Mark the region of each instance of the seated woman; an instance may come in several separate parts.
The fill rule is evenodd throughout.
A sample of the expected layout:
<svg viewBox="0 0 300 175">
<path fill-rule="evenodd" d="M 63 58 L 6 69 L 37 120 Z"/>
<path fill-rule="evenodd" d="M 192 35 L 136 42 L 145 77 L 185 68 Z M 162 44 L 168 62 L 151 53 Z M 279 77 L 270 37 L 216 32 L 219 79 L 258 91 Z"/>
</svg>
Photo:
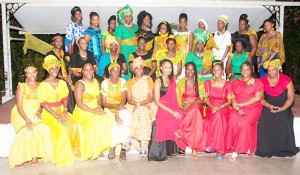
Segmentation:
<svg viewBox="0 0 300 175">
<path fill-rule="evenodd" d="M 156 79 L 154 85 L 154 99 L 155 103 L 158 107 L 156 115 L 156 122 L 153 123 L 151 138 L 151 142 L 149 146 L 149 152 L 148 159 L 152 161 L 163 161 L 170 157 L 175 155 L 180 152 L 180 151 L 175 142 L 176 140 L 174 132 L 178 130 L 181 123 L 182 116 L 182 112 L 179 106 L 176 94 L 176 83 L 173 75 L 173 67 L 172 63 L 169 59 L 165 59 L 160 62 L 160 67 L 162 74 L 162 76 Z"/>
<path fill-rule="evenodd" d="M 125 109 L 125 105 L 126 101 L 127 93 L 126 81 L 120 77 L 120 65 L 117 63 L 112 63 L 108 68 L 109 74 L 110 72 L 109 78 L 104 80 L 101 85 L 102 103 L 105 109 L 104 111 L 113 118 L 115 119 L 112 130 L 112 139 L 111 148 L 108 157 L 110 159 L 115 159 L 115 147 L 120 144 L 123 144 L 120 155 L 119 160 L 122 161 L 126 161 L 126 150 L 127 146 L 131 144 L 130 140 L 126 140 L 128 139 L 130 130 L 129 131 L 131 116 L 131 112 Z"/>
<path fill-rule="evenodd" d="M 226 149 L 233 152 L 230 160 L 233 161 L 237 159 L 239 153 L 251 155 L 255 152 L 256 148 L 257 138 L 257 123 L 260 117 L 262 110 L 262 106 L 261 101 L 263 93 L 263 86 L 260 80 L 252 78 L 253 71 L 252 66 L 250 62 L 246 62 L 241 65 L 241 72 L 242 78 L 236 80 L 232 82 L 233 94 L 234 95 L 233 102 L 233 108 L 229 112 L 229 117 L 227 134 L 226 139 Z"/>
<path fill-rule="evenodd" d="M 204 143 L 206 152 L 216 152 L 216 158 L 222 159 L 225 153 L 225 138 L 227 130 L 227 126 L 229 107 L 231 105 L 233 96 L 232 95 L 232 87 L 231 83 L 223 79 L 222 80 L 223 69 L 223 65 L 221 61 L 217 60 L 213 62 L 213 72 L 214 76 L 213 80 L 208 80 L 205 82 L 206 98 L 205 102 L 207 106 L 206 110 L 206 114 L 204 128 L 204 136 L 205 134 Z"/>
<path fill-rule="evenodd" d="M 26 80 L 24 83 L 19 83 L 16 93 L 16 104 L 13 108 L 11 112 L 11 123 L 14 128 L 16 132 L 16 136 L 10 148 L 9 155 L 9 167 L 11 168 L 16 167 L 20 168 L 24 167 L 24 163 L 31 161 L 32 167 L 38 163 L 38 158 L 42 158 L 45 160 L 50 159 L 52 155 L 52 148 L 50 135 L 50 131 L 49 127 L 42 122 L 41 115 L 41 108 L 36 95 L 39 83 L 36 81 L 38 72 L 35 66 L 30 65 L 25 68 L 25 72 Z"/>
<path fill-rule="evenodd" d="M 156 112 L 157 108 L 153 101 L 153 82 L 151 78 L 143 75 L 143 68 L 144 70 L 143 61 L 141 58 L 135 58 L 132 64 L 133 69 L 134 77 L 127 82 L 127 89 L 128 87 L 127 96 L 127 102 L 126 108 L 132 112 L 130 129 L 130 133 L 129 137 L 136 140 L 138 144 L 134 146 L 139 150 L 141 158 L 147 158 L 149 140 L 151 140 L 151 135 L 152 123 L 155 119 Z"/>
<path fill-rule="evenodd" d="M 292 112 L 291 107 L 294 101 L 294 88 L 292 80 L 288 76 L 278 73 L 281 66 L 281 61 L 278 59 L 273 59 L 275 60 L 265 62 L 265 66 L 268 71 L 268 76 L 261 79 L 264 86 L 265 93 L 264 94 L 264 99 L 261 101 L 264 107 L 258 124 L 258 138 L 257 149 L 255 154 L 262 157 L 270 157 L 275 156 L 279 157 L 292 156 L 296 155 L 299 151 L 295 144 L 295 137 L 293 127 L 293 123 L 294 117 Z"/>
<path fill-rule="evenodd" d="M 76 83 L 74 92 L 76 101 L 75 109 L 73 115 L 76 120 L 82 129 L 82 133 L 83 137 L 80 141 L 81 159 L 97 159 L 95 158 L 104 159 L 103 151 L 110 148 L 111 144 L 111 131 L 113 124 L 113 118 L 109 115 L 104 112 L 101 107 L 100 94 L 100 86 L 97 80 L 96 81 L 93 77 L 95 69 L 91 63 L 85 63 L 82 68 L 82 72 L 83 78 Z"/>
<path fill-rule="evenodd" d="M 206 31 L 202 31 L 204 32 L 200 32 L 194 33 L 194 43 L 195 47 L 194 48 L 194 52 L 190 52 L 186 57 L 186 63 L 191 62 L 192 62 L 196 65 L 197 71 L 197 77 L 203 82 L 204 82 L 213 78 L 212 71 L 212 63 L 215 59 L 211 50 L 204 50 L 204 48 L 209 37 L 209 33 Z"/>
<path fill-rule="evenodd" d="M 152 78 L 152 80 L 155 80 L 156 76 L 155 74 L 157 65 L 155 64 L 157 64 L 155 59 L 152 59 L 152 51 L 149 51 L 145 50 L 146 42 L 145 38 L 143 37 L 138 37 L 137 43 L 138 41 L 138 47 L 137 51 L 129 55 L 129 62 L 130 70 L 133 74 L 134 71 L 133 64 L 134 59 L 141 57 L 143 60 L 143 73 L 148 76 Z"/>
<path fill-rule="evenodd" d="M 128 73 L 128 70 L 125 57 L 124 56 L 122 53 L 118 53 L 119 44 L 115 38 L 116 37 L 107 37 L 105 41 L 105 44 L 108 49 L 109 47 L 109 52 L 106 53 L 101 56 L 100 61 L 98 65 L 98 70 L 97 75 L 98 75 L 104 78 L 109 78 L 108 66 L 112 63 L 116 62 L 117 63 L 120 65 L 122 77 Z"/>
<path fill-rule="evenodd" d="M 192 150 L 192 156 L 195 157 L 197 156 L 197 150 L 200 150 L 203 136 L 202 127 L 203 126 L 202 119 L 203 108 L 202 104 L 204 100 L 205 96 L 205 90 L 204 85 L 197 77 L 196 65 L 192 62 L 188 62 L 185 66 L 185 78 L 181 79 L 177 84 L 177 98 L 182 109 L 183 113 L 183 119 L 181 124 L 179 128 L 175 133 L 176 139 L 176 143 L 180 149 L 184 150 L 189 146 Z"/>
<path fill-rule="evenodd" d="M 245 52 L 244 49 L 244 45 L 243 41 L 239 40 L 238 39 L 235 43 L 235 52 L 228 57 L 228 60 L 226 64 L 226 73 L 228 76 L 230 80 L 240 79 L 241 77 L 241 67 L 242 63 L 243 63 L 247 61 L 249 57 L 248 58 L 249 53 Z"/>
<path fill-rule="evenodd" d="M 58 72 L 61 65 L 55 56 L 51 55 L 45 57 L 43 65 L 43 68 L 48 71 L 49 75 L 44 81 L 40 83 L 37 94 L 40 104 L 43 108 L 42 112 L 42 116 L 43 122 L 47 124 L 50 128 L 53 151 L 52 161 L 59 167 L 67 166 L 72 164 L 74 160 L 73 154 L 78 156 L 79 152 L 79 131 L 78 126 L 73 117 L 67 110 L 68 102 L 68 94 L 69 92 L 65 81 L 57 79 Z"/>
</svg>

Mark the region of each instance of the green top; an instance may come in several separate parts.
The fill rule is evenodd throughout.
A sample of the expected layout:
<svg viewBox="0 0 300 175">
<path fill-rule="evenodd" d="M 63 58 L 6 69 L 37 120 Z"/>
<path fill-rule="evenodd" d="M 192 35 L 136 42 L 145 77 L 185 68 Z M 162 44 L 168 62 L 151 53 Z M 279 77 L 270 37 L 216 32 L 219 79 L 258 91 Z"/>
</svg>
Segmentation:
<svg viewBox="0 0 300 175">
<path fill-rule="evenodd" d="M 198 57 L 194 52 L 190 52 L 186 57 L 186 59 L 185 63 L 191 62 L 195 63 L 197 72 L 202 71 L 204 70 L 203 63 L 203 55 L 202 57 Z M 215 59 L 215 57 L 211 57 L 211 61 L 212 63 Z"/>
<path fill-rule="evenodd" d="M 241 64 L 247 61 L 248 61 L 248 53 L 244 51 L 241 55 L 237 56 L 239 55 L 236 55 L 236 51 L 234 54 L 233 52 L 233 56 L 231 60 L 232 72 L 235 73 L 240 73 L 241 70 L 240 69 Z"/>
<path fill-rule="evenodd" d="M 120 25 L 116 27 L 115 32 L 115 36 L 117 39 L 121 38 L 122 40 L 127 39 L 134 37 L 135 37 L 135 33 L 138 29 L 138 26 L 135 24 L 134 23 L 132 29 L 130 29 L 124 26 L 125 25 Z"/>
</svg>

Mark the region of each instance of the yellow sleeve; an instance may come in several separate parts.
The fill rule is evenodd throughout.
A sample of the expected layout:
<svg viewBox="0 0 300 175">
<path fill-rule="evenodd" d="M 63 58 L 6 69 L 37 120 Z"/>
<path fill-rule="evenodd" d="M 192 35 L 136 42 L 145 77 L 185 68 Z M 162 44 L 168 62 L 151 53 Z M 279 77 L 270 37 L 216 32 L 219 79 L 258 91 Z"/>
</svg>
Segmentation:
<svg viewBox="0 0 300 175">
<path fill-rule="evenodd" d="M 134 58 L 133 54 L 130 54 L 128 60 L 129 64 L 131 62 L 133 62 Z"/>
<path fill-rule="evenodd" d="M 47 91 L 48 93 L 47 88 L 45 82 L 43 82 L 39 84 L 37 94 L 39 103 L 47 102 L 48 95 Z"/>
<path fill-rule="evenodd" d="M 198 81 L 198 90 L 200 99 L 203 100 L 206 98 L 205 87 L 203 82 L 199 80 Z"/>
<path fill-rule="evenodd" d="M 154 85 L 153 80 L 149 77 L 147 77 L 148 83 L 148 87 L 151 91 L 152 90 L 154 89 Z"/>
<path fill-rule="evenodd" d="M 69 90 L 65 81 L 61 80 L 59 80 L 59 83 L 61 87 L 60 86 L 61 99 L 68 97 L 69 93 Z"/>
</svg>

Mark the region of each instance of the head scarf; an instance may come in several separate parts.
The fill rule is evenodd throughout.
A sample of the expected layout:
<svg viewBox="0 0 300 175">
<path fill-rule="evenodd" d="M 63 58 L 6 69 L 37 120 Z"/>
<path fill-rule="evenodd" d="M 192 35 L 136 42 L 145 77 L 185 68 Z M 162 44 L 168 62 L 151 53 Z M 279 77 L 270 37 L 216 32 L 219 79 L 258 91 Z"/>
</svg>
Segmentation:
<svg viewBox="0 0 300 175">
<path fill-rule="evenodd" d="M 133 69 L 134 69 L 139 66 L 141 66 L 139 65 L 143 66 L 143 59 L 140 57 L 138 57 L 134 59 L 133 62 Z"/>
<path fill-rule="evenodd" d="M 196 30 L 194 34 L 194 43 L 197 43 L 198 41 L 202 41 L 204 44 L 205 45 L 210 36 L 210 34 L 207 30 L 203 30 L 199 29 L 200 30 Z"/>
<path fill-rule="evenodd" d="M 120 70 L 120 65 L 118 63 L 114 62 L 110 64 L 108 68 L 109 73 L 113 67 L 118 67 Z"/>
<path fill-rule="evenodd" d="M 34 66 L 27 66 L 24 70 L 25 74 L 26 73 L 33 71 L 37 71 L 37 68 Z"/>
<path fill-rule="evenodd" d="M 73 7 L 71 11 L 71 15 L 74 17 L 76 12 L 78 11 L 82 12 L 81 11 L 80 7 L 76 6 L 74 7 Z"/>
<path fill-rule="evenodd" d="M 219 20 L 223 21 L 225 25 L 228 23 L 228 16 L 224 15 L 220 15 L 218 19 Z"/>
<path fill-rule="evenodd" d="M 110 46 L 110 44 L 115 43 L 116 45 L 120 45 L 119 44 L 115 37 L 113 36 L 108 36 L 105 40 L 105 44 L 106 48 L 109 48 Z"/>
<path fill-rule="evenodd" d="M 207 23 L 206 20 L 202 19 L 201 18 L 198 22 L 198 25 L 200 21 L 201 22 L 204 24 L 205 28 L 205 30 L 209 30 L 207 29 L 209 28 Z"/>
<path fill-rule="evenodd" d="M 49 55 L 45 57 L 43 65 L 42 65 L 44 69 L 46 69 L 49 73 L 50 68 L 54 66 L 61 67 L 61 62 L 53 55 Z"/>
<path fill-rule="evenodd" d="M 131 7 L 127 4 L 126 6 L 119 9 L 117 13 L 117 17 L 119 25 L 120 24 L 124 24 L 124 17 L 129 14 L 132 15 L 133 15 L 133 11 Z"/>
<path fill-rule="evenodd" d="M 281 63 L 280 59 L 272 59 L 274 60 L 269 60 L 264 62 L 264 65 L 263 65 L 266 70 L 269 66 L 272 66 L 276 68 L 277 69 L 281 69 Z"/>
</svg>

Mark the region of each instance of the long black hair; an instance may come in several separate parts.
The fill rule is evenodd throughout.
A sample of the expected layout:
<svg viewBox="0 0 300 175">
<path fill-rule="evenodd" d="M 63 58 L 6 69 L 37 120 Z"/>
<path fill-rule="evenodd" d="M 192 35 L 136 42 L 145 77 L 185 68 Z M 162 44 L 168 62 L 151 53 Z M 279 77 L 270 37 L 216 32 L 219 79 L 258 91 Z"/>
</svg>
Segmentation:
<svg viewBox="0 0 300 175">
<path fill-rule="evenodd" d="M 150 20 L 150 24 L 149 28 L 153 27 L 152 26 L 152 15 L 144 10 L 140 12 L 137 17 L 137 25 L 140 27 L 142 27 L 144 18 L 147 16 L 149 16 Z"/>
<path fill-rule="evenodd" d="M 112 20 L 116 21 L 116 15 L 114 15 L 110 16 L 110 18 L 108 20 L 108 32 L 110 28 L 109 27 L 110 23 Z"/>
<path fill-rule="evenodd" d="M 187 70 L 187 68 L 190 64 L 193 68 L 194 73 L 195 73 L 194 78 L 195 90 L 194 88 L 195 91 L 195 95 L 196 93 L 198 97 L 199 95 L 198 87 L 199 89 L 198 84 L 198 78 L 197 73 L 196 66 L 194 62 L 189 62 L 185 64 L 185 70 Z"/>
<path fill-rule="evenodd" d="M 160 68 L 161 68 L 163 64 L 167 62 L 171 64 L 172 70 L 170 75 L 168 76 L 169 80 L 172 80 L 174 76 L 174 71 L 173 62 L 172 64 L 171 60 L 167 59 L 163 59 L 160 63 Z M 160 69 L 161 73 L 162 73 L 162 72 Z"/>
<path fill-rule="evenodd" d="M 160 35 L 159 31 L 160 33 L 160 28 L 162 25 L 166 25 L 167 29 L 168 36 L 173 35 L 172 30 L 170 25 L 167 21 L 163 21 L 161 22 L 160 22 L 157 28 L 156 35 L 159 36 Z"/>
</svg>

